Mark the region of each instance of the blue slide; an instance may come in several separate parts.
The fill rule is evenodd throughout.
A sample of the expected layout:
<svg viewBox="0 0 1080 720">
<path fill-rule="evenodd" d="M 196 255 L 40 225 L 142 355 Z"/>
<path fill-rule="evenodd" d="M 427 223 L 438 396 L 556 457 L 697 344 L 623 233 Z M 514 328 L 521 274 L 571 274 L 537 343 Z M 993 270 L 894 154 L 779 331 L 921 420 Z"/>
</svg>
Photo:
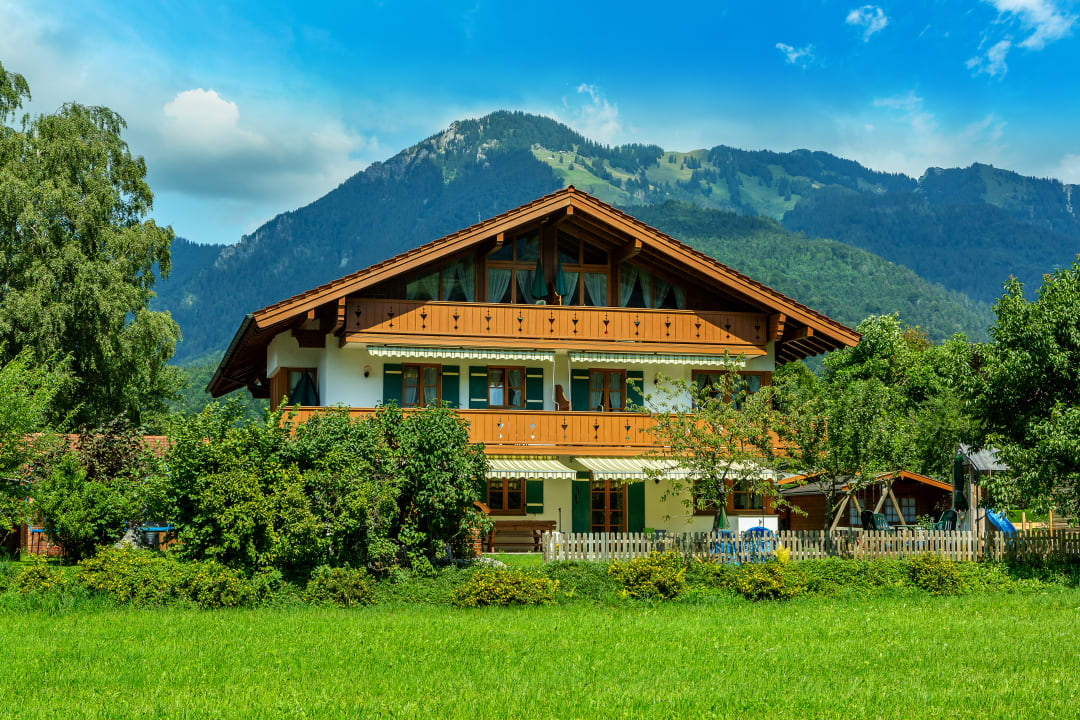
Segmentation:
<svg viewBox="0 0 1080 720">
<path fill-rule="evenodd" d="M 1006 516 L 998 514 L 989 509 L 985 509 L 985 514 L 987 519 L 994 528 L 1008 536 L 1012 536 L 1016 534 L 1016 529 L 1011 522 Z"/>
</svg>

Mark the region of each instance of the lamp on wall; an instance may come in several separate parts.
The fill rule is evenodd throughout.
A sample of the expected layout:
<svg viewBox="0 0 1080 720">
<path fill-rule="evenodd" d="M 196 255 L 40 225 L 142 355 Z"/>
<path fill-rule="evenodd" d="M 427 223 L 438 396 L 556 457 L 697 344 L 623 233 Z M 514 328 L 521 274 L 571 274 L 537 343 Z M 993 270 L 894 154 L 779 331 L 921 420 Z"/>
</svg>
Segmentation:
<svg viewBox="0 0 1080 720">
<path fill-rule="evenodd" d="M 369 365 L 365 365 L 363 369 L 363 374 L 365 378 L 369 377 L 369 376 L 371 372 L 371 366 Z"/>
</svg>

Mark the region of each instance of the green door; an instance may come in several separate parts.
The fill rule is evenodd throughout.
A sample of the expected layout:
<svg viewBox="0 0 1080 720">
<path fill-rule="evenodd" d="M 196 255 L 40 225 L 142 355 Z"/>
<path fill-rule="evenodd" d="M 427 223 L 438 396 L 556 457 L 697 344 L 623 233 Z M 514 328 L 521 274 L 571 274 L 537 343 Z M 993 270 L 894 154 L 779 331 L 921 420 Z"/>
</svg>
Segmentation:
<svg viewBox="0 0 1080 720">
<path fill-rule="evenodd" d="M 627 531 L 630 533 L 639 533 L 644 531 L 645 523 L 645 482 L 643 481 L 629 483 L 627 489 Z"/>
<path fill-rule="evenodd" d="M 572 533 L 588 533 L 590 529 L 590 472 L 578 472 L 578 478 L 572 482 Z"/>
</svg>

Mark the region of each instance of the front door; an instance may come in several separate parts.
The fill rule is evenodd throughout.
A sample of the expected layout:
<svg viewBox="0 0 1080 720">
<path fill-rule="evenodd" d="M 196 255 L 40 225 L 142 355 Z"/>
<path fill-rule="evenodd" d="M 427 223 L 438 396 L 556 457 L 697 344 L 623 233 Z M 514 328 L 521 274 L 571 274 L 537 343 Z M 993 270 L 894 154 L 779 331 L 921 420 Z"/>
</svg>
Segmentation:
<svg viewBox="0 0 1080 720">
<path fill-rule="evenodd" d="M 590 532 L 626 532 L 626 486 L 623 482 L 616 480 L 593 480 L 590 484 Z"/>
</svg>

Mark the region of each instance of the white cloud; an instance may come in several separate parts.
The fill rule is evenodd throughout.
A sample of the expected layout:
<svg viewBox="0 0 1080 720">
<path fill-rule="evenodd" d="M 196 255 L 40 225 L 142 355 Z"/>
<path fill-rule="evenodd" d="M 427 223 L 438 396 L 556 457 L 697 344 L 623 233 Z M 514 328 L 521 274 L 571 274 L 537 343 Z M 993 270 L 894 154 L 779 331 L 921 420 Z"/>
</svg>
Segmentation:
<svg viewBox="0 0 1080 720">
<path fill-rule="evenodd" d="M 1056 169 L 1049 174 L 1065 183 L 1074 184 L 1080 184 L 1080 154 L 1070 154 L 1063 155 Z M 1080 196 L 1076 199 L 1077 207 L 1080 207 Z"/>
<path fill-rule="evenodd" d="M 582 83 L 576 87 L 577 94 L 588 96 L 588 101 L 575 107 L 564 98 L 562 112 L 552 114 L 555 118 L 568 124 L 588 138 L 607 143 L 614 143 L 625 139 L 625 132 L 617 105 L 608 101 L 594 84 Z"/>
<path fill-rule="evenodd" d="M 876 33 L 884 29 L 890 23 L 881 6 L 865 5 L 864 6 L 851 10 L 846 17 L 845 22 L 849 25 L 863 28 L 863 42 L 868 41 Z"/>
<path fill-rule="evenodd" d="M 1006 57 L 1012 45 L 1011 39 L 1004 39 L 991 46 L 985 53 L 972 57 L 966 61 L 966 66 L 976 74 L 984 73 L 992 77 L 1004 76 L 1007 71 Z"/>
<path fill-rule="evenodd" d="M 1076 15 L 1070 14 L 1058 8 L 1054 0 L 983 0 L 996 8 L 1003 21 L 1016 21 L 1025 31 L 1030 32 L 1029 36 L 1019 43 L 1020 47 L 1032 50 L 1040 50 L 1047 44 L 1069 35 L 1077 19 Z"/>
<path fill-rule="evenodd" d="M 802 48 L 798 48 L 782 43 L 776 43 L 775 47 L 780 51 L 785 58 L 786 63 L 805 68 L 814 61 L 813 46 L 809 44 Z"/>
</svg>

